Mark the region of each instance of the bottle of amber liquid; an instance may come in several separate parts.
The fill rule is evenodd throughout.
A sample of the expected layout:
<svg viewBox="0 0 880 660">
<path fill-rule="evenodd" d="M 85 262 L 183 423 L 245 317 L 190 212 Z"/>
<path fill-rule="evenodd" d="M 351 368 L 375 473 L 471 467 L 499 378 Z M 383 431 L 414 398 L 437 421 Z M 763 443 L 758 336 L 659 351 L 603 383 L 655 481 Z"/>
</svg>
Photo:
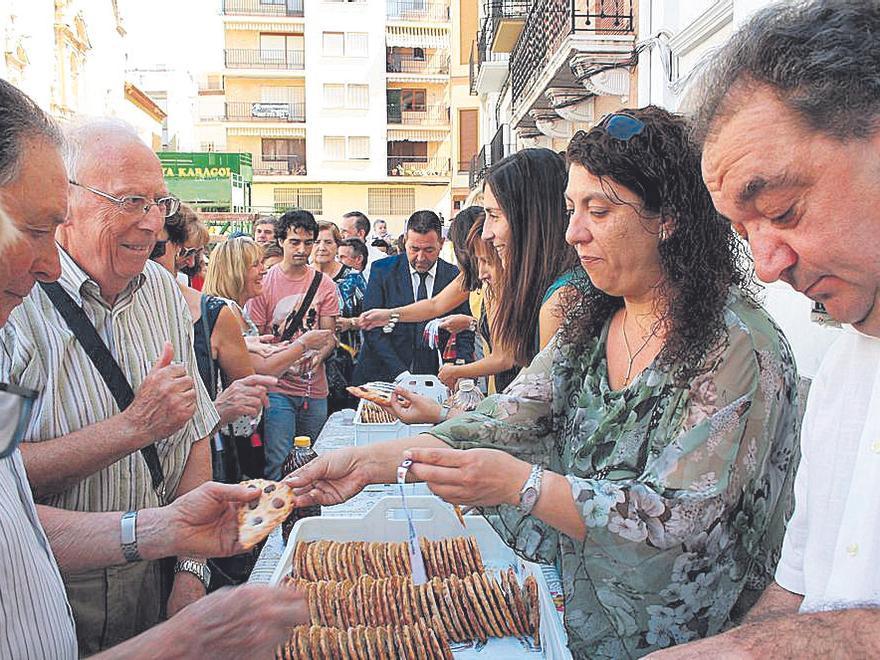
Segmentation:
<svg viewBox="0 0 880 660">
<path fill-rule="evenodd" d="M 293 447 L 282 466 L 282 472 L 284 476 L 303 466 L 318 456 L 311 446 L 311 440 L 309 436 L 296 436 L 294 440 Z M 286 545 L 291 530 L 298 519 L 321 515 L 321 506 L 315 506 L 294 508 L 282 525 L 282 535 Z"/>
</svg>

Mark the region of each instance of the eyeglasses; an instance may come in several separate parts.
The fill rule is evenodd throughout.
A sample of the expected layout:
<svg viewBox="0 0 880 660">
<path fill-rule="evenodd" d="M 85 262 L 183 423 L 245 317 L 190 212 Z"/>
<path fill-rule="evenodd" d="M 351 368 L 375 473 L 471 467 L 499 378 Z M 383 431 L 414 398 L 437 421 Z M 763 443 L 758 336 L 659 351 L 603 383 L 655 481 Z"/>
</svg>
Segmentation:
<svg viewBox="0 0 880 660">
<path fill-rule="evenodd" d="M 613 113 L 602 119 L 598 126 L 604 129 L 607 134 L 614 138 L 625 142 L 642 133 L 646 127 L 645 123 L 637 118 L 624 113 Z"/>
<path fill-rule="evenodd" d="M 178 259 L 184 260 L 197 255 L 201 251 L 202 247 L 192 247 L 190 248 L 183 248 L 179 249 L 177 255 Z"/>
<path fill-rule="evenodd" d="M 145 215 L 155 206 L 160 208 L 166 218 L 172 216 L 179 210 L 180 204 L 180 200 L 171 196 L 161 198 L 157 200 L 150 200 L 144 196 L 129 195 L 120 198 L 92 187 L 77 182 L 69 179 L 69 184 L 80 187 L 115 203 L 123 212 L 130 214 L 141 212 Z"/>
<path fill-rule="evenodd" d="M 166 248 L 168 240 L 157 240 L 151 253 L 148 259 L 154 260 L 160 258 L 164 256 L 166 252 Z"/>
<path fill-rule="evenodd" d="M 7 383 L 0 383 L 0 459 L 6 458 L 14 452 L 23 437 L 27 427 L 37 392 Z"/>
</svg>

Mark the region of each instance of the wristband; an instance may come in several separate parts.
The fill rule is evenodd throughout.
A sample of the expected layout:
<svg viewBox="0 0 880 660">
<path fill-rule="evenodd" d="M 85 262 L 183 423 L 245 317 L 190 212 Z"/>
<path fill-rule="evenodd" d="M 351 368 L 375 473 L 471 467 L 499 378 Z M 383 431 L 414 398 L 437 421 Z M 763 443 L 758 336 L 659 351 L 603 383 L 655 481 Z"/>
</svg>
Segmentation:
<svg viewBox="0 0 880 660">
<path fill-rule="evenodd" d="M 137 519 L 137 511 L 130 511 L 122 515 L 121 522 L 121 544 L 122 552 L 126 562 L 138 562 L 142 559 L 138 552 L 137 543 L 136 525 Z"/>
</svg>

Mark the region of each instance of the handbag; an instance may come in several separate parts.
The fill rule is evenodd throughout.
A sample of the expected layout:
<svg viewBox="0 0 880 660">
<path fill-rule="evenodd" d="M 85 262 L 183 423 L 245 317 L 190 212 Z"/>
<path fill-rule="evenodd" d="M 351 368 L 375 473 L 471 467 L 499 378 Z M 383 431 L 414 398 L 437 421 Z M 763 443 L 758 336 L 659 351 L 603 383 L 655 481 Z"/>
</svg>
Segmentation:
<svg viewBox="0 0 880 660">
<path fill-rule="evenodd" d="M 86 352 L 88 356 L 101 376 L 121 411 L 125 410 L 134 401 L 135 395 L 128 380 L 82 308 L 69 295 L 58 282 L 39 282 L 40 285 Z M 159 500 L 160 507 L 168 504 L 164 472 L 154 443 L 140 449 L 141 454 L 149 469 L 153 489 Z"/>
<path fill-rule="evenodd" d="M 324 361 L 330 399 L 339 400 L 347 400 L 350 396 L 346 389 L 351 384 L 354 370 L 354 360 L 350 351 L 345 346 L 337 346 L 331 354 Z"/>
</svg>

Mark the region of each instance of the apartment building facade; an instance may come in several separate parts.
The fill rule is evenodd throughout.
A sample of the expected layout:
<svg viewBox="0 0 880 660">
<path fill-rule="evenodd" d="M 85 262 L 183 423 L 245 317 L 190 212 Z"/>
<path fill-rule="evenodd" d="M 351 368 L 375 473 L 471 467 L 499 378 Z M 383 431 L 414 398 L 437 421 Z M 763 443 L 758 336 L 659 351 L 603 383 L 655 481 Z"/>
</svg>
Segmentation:
<svg viewBox="0 0 880 660">
<path fill-rule="evenodd" d="M 638 5 L 637 0 L 482 0 L 480 7 L 480 29 L 472 45 L 469 64 L 470 92 L 481 100 L 480 147 L 470 168 L 470 189 L 477 194 L 488 167 L 520 148 L 540 146 L 562 151 L 575 131 L 589 128 L 606 114 L 636 102 L 638 87 L 637 61 Z"/>
<path fill-rule="evenodd" d="M 282 0 L 223 0 L 224 70 L 203 80 L 199 93 L 198 139 L 201 150 L 251 153 L 253 165 L 252 203 L 254 212 L 280 212 L 293 207 L 309 209 L 319 218 L 335 220 L 348 210 L 362 210 L 372 218 L 384 218 L 396 230 L 415 209 L 432 208 L 448 218 L 453 209 L 453 188 L 462 200 L 466 194 L 467 167 L 461 169 L 458 154 L 458 116 L 453 107 L 454 98 L 476 107 L 467 93 L 467 58 L 460 54 L 454 25 L 461 20 L 461 5 L 476 30 L 476 0 Z"/>
</svg>

